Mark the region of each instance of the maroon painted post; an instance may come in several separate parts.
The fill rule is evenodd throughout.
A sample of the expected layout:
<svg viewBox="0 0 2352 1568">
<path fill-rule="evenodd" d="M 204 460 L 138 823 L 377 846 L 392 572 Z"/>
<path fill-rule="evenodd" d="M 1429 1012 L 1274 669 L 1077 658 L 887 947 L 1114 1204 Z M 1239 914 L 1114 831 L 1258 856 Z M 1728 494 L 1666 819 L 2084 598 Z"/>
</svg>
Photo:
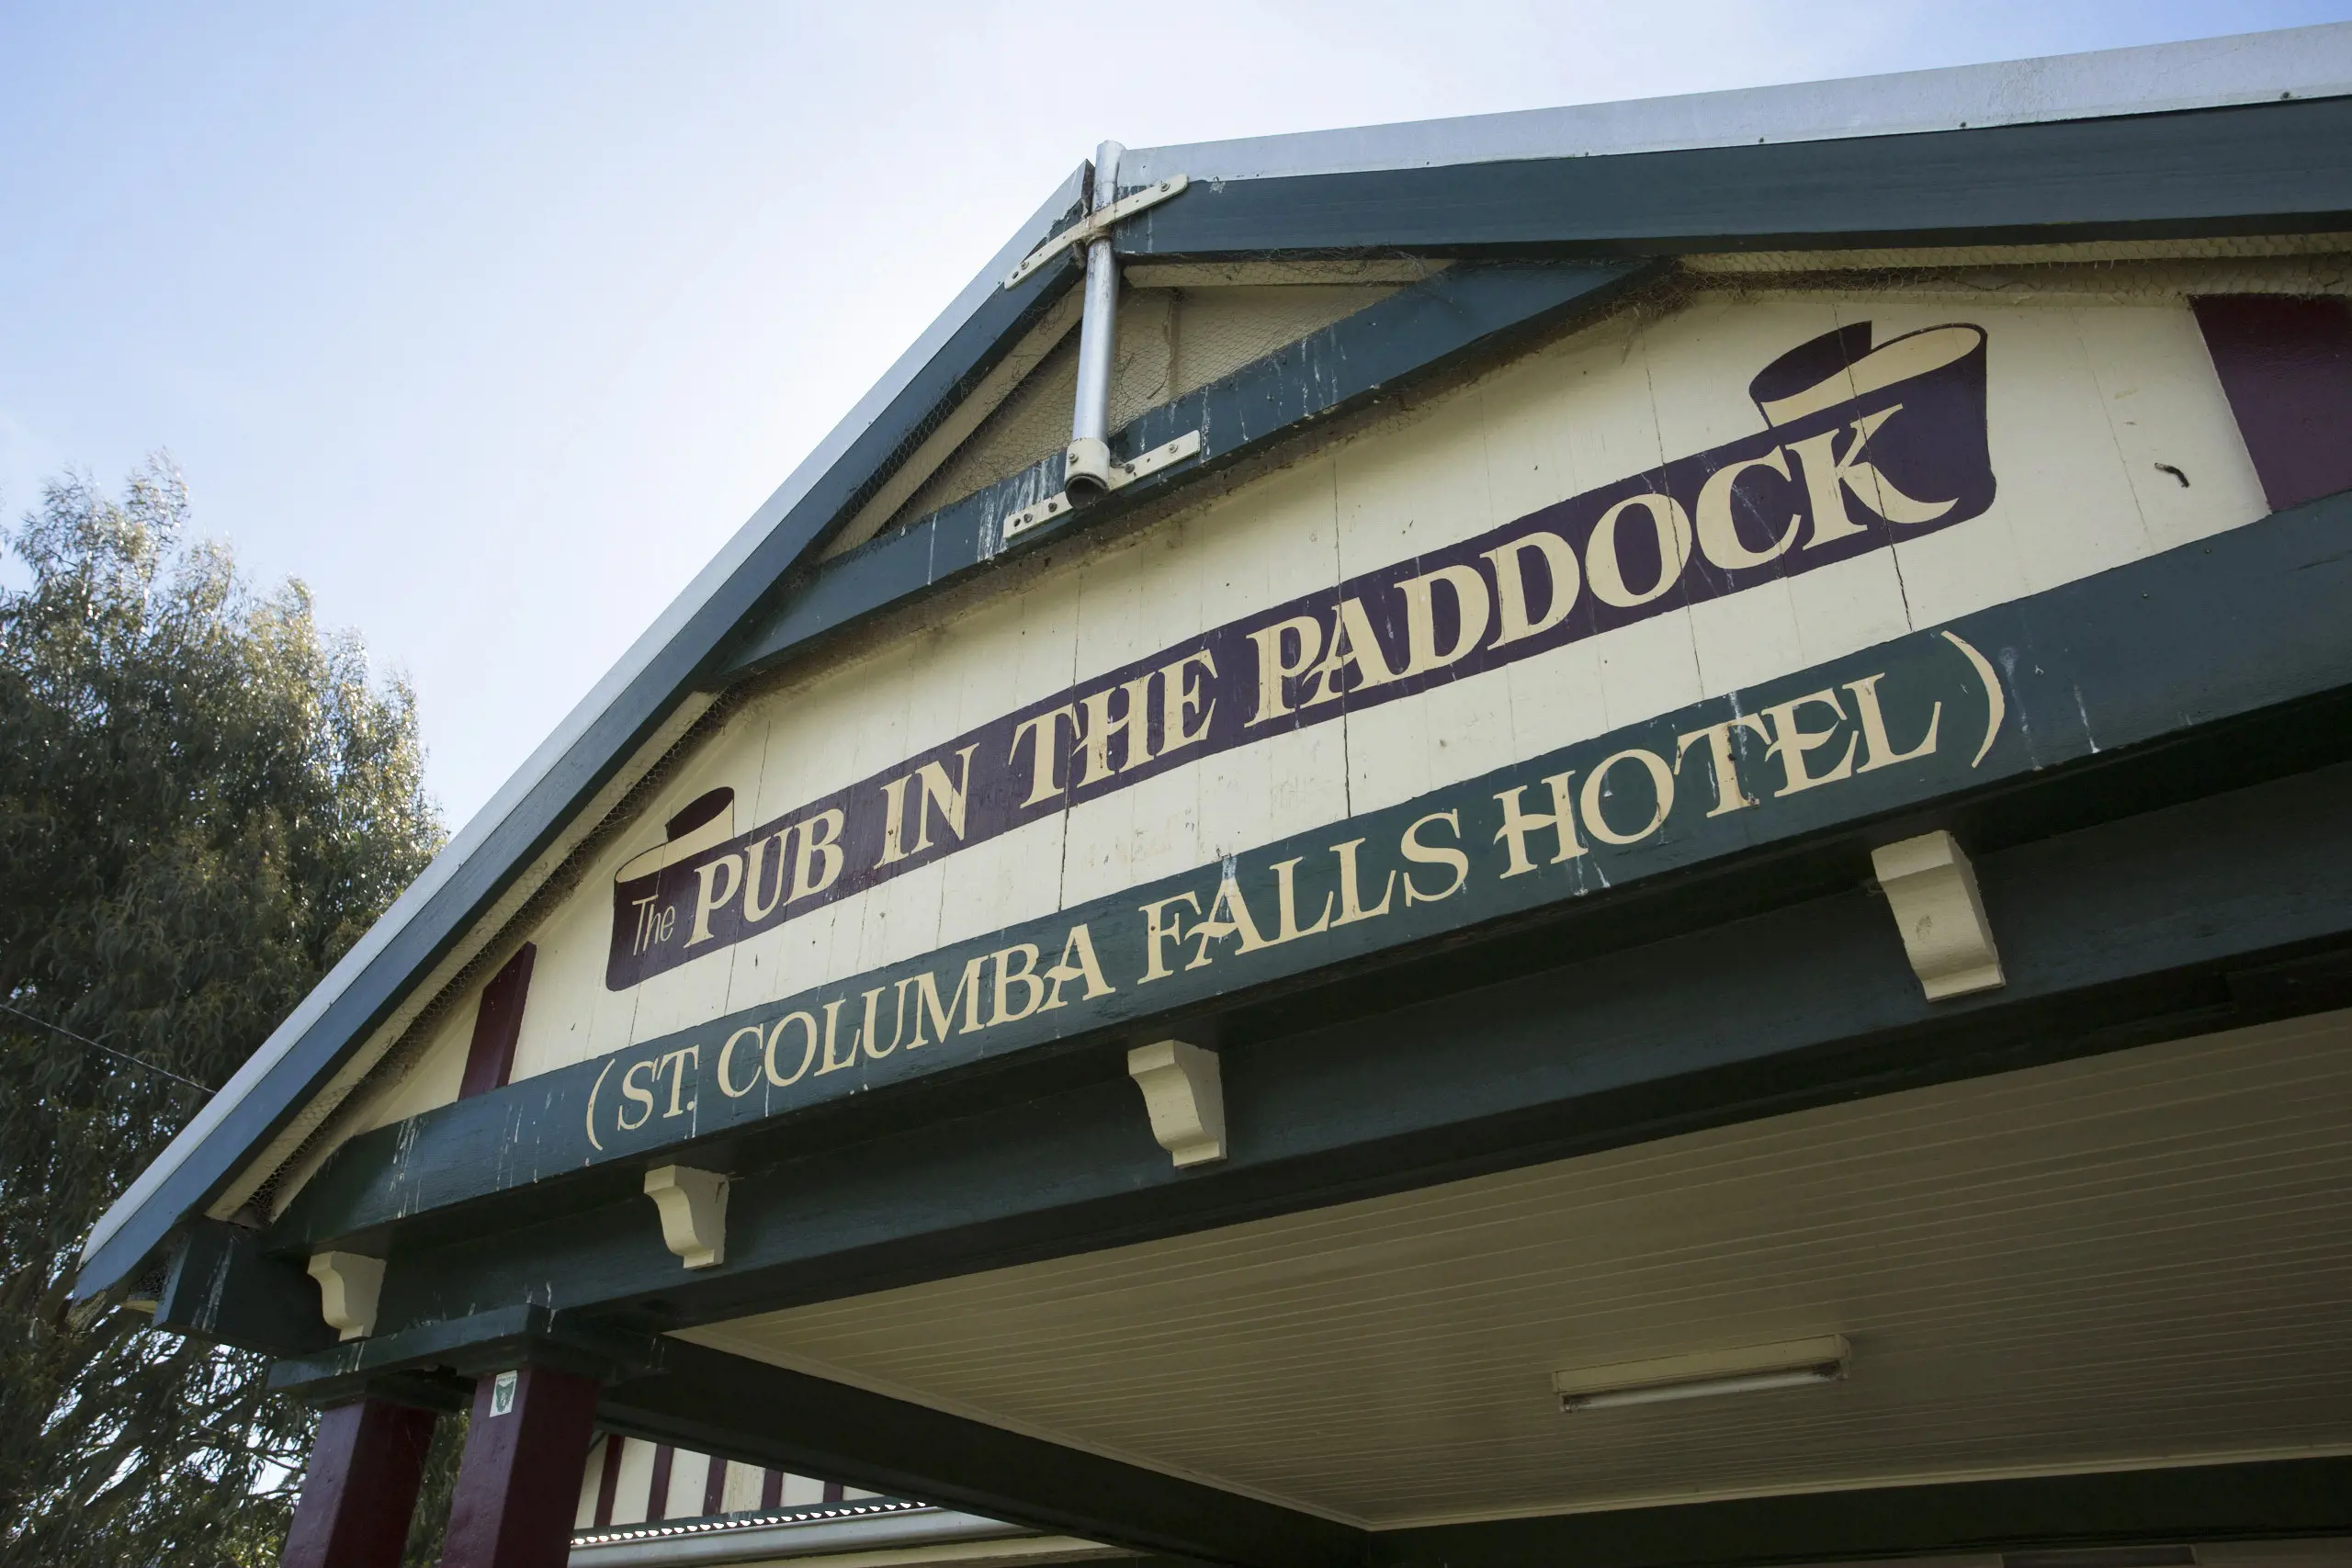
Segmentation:
<svg viewBox="0 0 2352 1568">
<path fill-rule="evenodd" d="M 286 1568 L 398 1568 L 408 1537 L 436 1413 L 366 1397 L 322 1411 L 282 1562 Z"/>
<path fill-rule="evenodd" d="M 440 1568 L 566 1568 L 586 1456 L 592 1445 L 599 1384 L 594 1378 L 544 1366 L 526 1366 L 513 1371 L 489 1373 L 479 1379 Z"/>
<path fill-rule="evenodd" d="M 664 1522 L 669 1517 L 667 1503 L 674 1465 L 674 1447 L 663 1442 L 656 1446 L 651 1465 L 646 1517 L 648 1523 Z"/>
<path fill-rule="evenodd" d="M 596 1500 L 594 1515 L 594 1525 L 599 1529 L 608 1528 L 612 1523 L 619 1476 L 627 1438 L 617 1432 L 605 1437 Z"/>
</svg>

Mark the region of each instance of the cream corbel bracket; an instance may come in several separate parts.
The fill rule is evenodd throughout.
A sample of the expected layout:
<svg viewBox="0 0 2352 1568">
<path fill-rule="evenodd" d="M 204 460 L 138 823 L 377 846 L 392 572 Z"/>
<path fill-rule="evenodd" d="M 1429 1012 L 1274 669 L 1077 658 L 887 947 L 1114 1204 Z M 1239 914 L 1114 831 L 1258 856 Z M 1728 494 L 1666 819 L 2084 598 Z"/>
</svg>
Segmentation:
<svg viewBox="0 0 2352 1568">
<path fill-rule="evenodd" d="M 2004 986 L 2005 978 L 1972 866 L 1964 852 L 1949 831 L 1940 830 L 1874 849 L 1871 856 L 1879 883 L 1894 913 L 1908 959 L 1929 1000 L 1940 1000 Z"/>
<path fill-rule="evenodd" d="M 345 1341 L 369 1337 L 375 1325 L 385 1263 L 380 1259 L 355 1253 L 331 1250 L 311 1256 L 306 1271 L 320 1283 L 323 1321 L 338 1331 L 340 1339 Z"/>
<path fill-rule="evenodd" d="M 644 1177 L 644 1190 L 658 1205 L 665 1246 L 690 1269 L 710 1268 L 723 1262 L 729 1179 L 718 1173 L 675 1165 L 649 1168 Z"/>
<path fill-rule="evenodd" d="M 1135 1047 L 1128 1052 L 1129 1073 L 1142 1091 L 1154 1136 L 1180 1168 L 1227 1157 L 1219 1058 L 1216 1053 L 1173 1038 Z"/>
</svg>

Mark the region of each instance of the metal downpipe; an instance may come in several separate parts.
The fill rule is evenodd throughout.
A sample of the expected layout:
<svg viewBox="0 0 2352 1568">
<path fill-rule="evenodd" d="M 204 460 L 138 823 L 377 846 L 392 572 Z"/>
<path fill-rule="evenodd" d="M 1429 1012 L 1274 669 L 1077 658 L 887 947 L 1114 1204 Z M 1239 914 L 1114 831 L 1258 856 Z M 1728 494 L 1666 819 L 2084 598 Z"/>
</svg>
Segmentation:
<svg viewBox="0 0 2352 1568">
<path fill-rule="evenodd" d="M 1110 453 L 1107 444 L 1109 403 L 1115 353 L 1118 270 L 1108 233 L 1089 243 L 1072 432 L 1066 453 L 1065 489 L 1073 502 L 1098 497 L 1109 489 Z M 1118 166 L 1125 150 L 1120 143 L 1108 140 L 1099 145 L 1094 163 L 1091 210 L 1100 210 L 1116 201 Z"/>
</svg>

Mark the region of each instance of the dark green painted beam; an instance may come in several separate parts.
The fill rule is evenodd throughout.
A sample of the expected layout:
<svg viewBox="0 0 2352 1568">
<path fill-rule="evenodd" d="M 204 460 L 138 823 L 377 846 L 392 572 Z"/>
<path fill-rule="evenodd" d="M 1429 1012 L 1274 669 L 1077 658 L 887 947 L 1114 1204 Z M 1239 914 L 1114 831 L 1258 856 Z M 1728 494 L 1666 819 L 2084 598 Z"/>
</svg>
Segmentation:
<svg viewBox="0 0 2352 1568">
<path fill-rule="evenodd" d="M 1499 922 L 1557 918 L 1571 926 L 1623 931 L 1625 902 L 1637 889 L 1679 899 L 1680 930 L 1811 896 L 1781 865 L 1770 894 L 1730 912 L 1703 895 L 1677 895 L 1697 875 L 1736 874 L 1741 858 L 1796 854 L 1835 867 L 1809 885 L 1820 891 L 1866 876 L 1866 845 L 1855 835 L 1898 836 L 1881 825 L 2023 789 L 2044 804 L 2059 798 L 2105 800 L 2077 821 L 2144 810 L 2211 786 L 2217 774 L 2154 788 L 2133 749 L 2182 742 L 2201 729 L 2209 750 L 2254 761 L 2275 755 L 2274 773 L 2344 755 L 2331 732 L 2286 714 L 2271 721 L 2279 734 L 2257 750 L 2231 725 L 2352 685 L 2352 626 L 2341 611 L 2352 577 L 2339 543 L 2352 493 L 2019 602 L 1957 624 L 1974 645 L 2010 664 L 2004 728 L 1981 758 L 1970 758 L 1985 718 L 1984 694 L 1939 683 L 1970 667 L 1939 634 L 1922 634 L 1514 766 L 1498 776 L 1523 784 L 1567 765 L 1587 771 L 1600 755 L 1637 743 L 1668 755 L 1675 736 L 1826 686 L 1888 671 L 1890 711 L 1924 712 L 1932 694 L 1946 704 L 1939 773 L 1889 769 L 1753 811 L 1707 817 L 1697 794 L 1669 842 L 1588 863 L 1603 868 L 1583 880 L 1586 863 L 1501 879 L 1496 848 L 1494 778 L 1476 780 L 1351 820 L 1348 832 L 1393 843 L 1401 828 L 1428 812 L 1458 810 L 1463 843 L 1484 870 L 1462 895 L 1251 959 L 1260 992 L 1237 997 L 1222 965 L 1131 986 L 1096 1005 L 1069 1006 L 978 1036 L 979 1044 L 936 1043 L 771 1097 L 722 1091 L 720 1042 L 748 1017 L 754 1024 L 822 1002 L 795 998 L 441 1108 L 359 1136 L 339 1150 L 295 1201 L 272 1234 L 272 1246 L 305 1249 L 391 1225 L 420 1240 L 440 1217 L 478 1229 L 482 1204 L 500 1203 L 503 1222 L 630 1198 L 639 1166 L 788 1123 L 801 1141 L 826 1100 L 865 1102 L 888 1089 L 899 1126 L 922 1108 L 899 1098 L 933 1077 L 999 1073 L 1021 1056 L 1050 1056 L 1171 1017 L 1229 1010 L 1261 993 L 1266 986 L 1314 986 L 1351 965 L 1447 950 L 1451 965 Z M 1141 951 L 1139 903 L 1204 886 L 1197 872 L 1053 916 L 1037 929 L 989 934 L 919 962 L 954 976 L 958 964 L 1008 941 L 1023 938 L 1056 952 L 1070 920 L 1091 920 L 1101 952 L 1126 955 Z M 592 1143 L 588 1119 L 619 1062 L 639 1071 L 667 1052 L 695 1047 L 694 1117 L 650 1119 L 626 1138 L 610 1125 Z M 1329 863 L 1329 830 L 1238 856 L 1240 874 L 1302 854 Z M 1958 1015 L 1915 998 L 1874 1026 L 1908 1027 Z M 842 983 L 836 995 L 888 986 L 895 971 Z M 1313 908 L 1325 891 L 1301 872 L 1301 908 Z"/>
<path fill-rule="evenodd" d="M 317 1402 L 350 1396 L 394 1380 L 449 1377 L 469 1380 L 485 1372 L 526 1364 L 547 1365 L 605 1380 L 640 1375 L 661 1365 L 666 1340 L 571 1321 L 560 1324 L 545 1305 L 520 1301 L 466 1316 L 432 1321 L 340 1343 L 274 1363 L 268 1375 L 271 1389 Z"/>
<path fill-rule="evenodd" d="M 632 1165 L 393 1226 L 383 1314 L 388 1329 L 535 1297 L 644 1331 L 1236 1222 L 1848 1098 L 2306 1012 L 2352 1002 L 2352 702 L 2302 694 L 2280 665 L 2264 667 L 2276 708 L 2035 773 L 1997 793 L 1838 832 L 1637 895 L 1583 904 L 1568 917 L 1344 971 L 1318 987 L 1238 1002 L 1223 1015 L 1233 1158 L 1215 1169 L 1177 1174 L 1150 1137 L 1113 1042 L 938 1086 L 912 1083 L 759 1139 L 712 1144 L 699 1157 L 735 1173 L 727 1264 L 688 1275 L 665 1250 Z M 1882 904 L 1862 891 L 1869 840 L 1951 825 L 1973 847 L 2012 983 L 2001 993 L 1934 1007 L 1919 998 Z M 2281 592 L 2231 596 L 2211 562 L 2237 536 L 2199 546 L 2184 597 L 2146 600 L 2177 626 L 2182 670 L 2152 681 L 2149 650 L 2024 646 L 2137 676 L 2151 709 L 2194 718 L 2232 702 L 2212 649 L 2245 625 L 2331 648 L 2343 626 L 2286 615 Z M 2339 547 L 2312 556 L 2290 581 L 2339 604 L 2346 559 Z M 2327 546 L 2346 497 L 2288 519 Z M 288 1229 L 274 1241 L 296 1258 L 319 1237 Z M 2052 626 L 2090 628 L 2098 616 L 2069 613 Z"/>
<path fill-rule="evenodd" d="M 256 1232 L 218 1221 L 199 1220 L 181 1238 L 157 1298 L 153 1326 L 240 1348 L 281 1355 L 324 1348 L 335 1341 L 335 1332 L 323 1322 L 320 1288 L 296 1258 L 266 1253 Z"/>
<path fill-rule="evenodd" d="M 599 1423 L 611 1429 L 754 1463 L 786 1469 L 1115 1545 L 1241 1568 L 1358 1568 L 1365 1557 L 1364 1532 L 1305 1513 L 930 1409 L 680 1341 L 669 1341 L 662 1372 L 614 1384 L 600 1401 Z"/>
<path fill-rule="evenodd" d="M 375 1337 L 272 1366 L 272 1389 L 321 1404 L 368 1392 L 413 1397 L 490 1371 L 525 1364 L 557 1366 L 605 1381 L 597 1418 L 600 1427 L 745 1462 L 787 1470 L 1146 1551 L 1250 1568 L 1356 1568 L 1364 1555 L 1363 1533 L 1309 1514 L 674 1338 L 615 1334 L 563 1319 L 537 1305 L 520 1305 Z"/>
<path fill-rule="evenodd" d="M 1115 1049 L 1077 1055 L 1059 1084 L 1012 1078 L 863 1124 L 864 1136 L 797 1134 L 792 1147 L 736 1151 L 725 1263 L 689 1273 L 662 1246 L 652 1203 L 633 1192 L 507 1228 L 478 1217 L 396 1236 L 380 1309 L 387 1327 L 459 1315 L 526 1295 L 649 1331 L 1208 1228 L 1876 1093 L 2228 1028 L 2344 1002 L 2352 970 L 2352 764 L 2341 764 L 1979 857 L 1980 878 L 2010 979 L 2006 990 L 1937 1007 L 1922 1001 L 1883 902 L 1856 888 L 1464 992 L 1387 1007 L 1377 979 L 1341 988 L 1318 1026 L 1228 1043 L 1224 1066 L 1230 1158 L 1180 1174 L 1154 1142 Z M 1824 867 L 1782 862 L 1767 870 L 1815 886 Z M 1849 887 L 1866 863 L 1860 842 L 1845 845 Z"/>
<path fill-rule="evenodd" d="M 1373 1533 L 1367 1568 L 1758 1568 L 1770 1564 L 1878 1561 L 1930 1555 L 2337 1536 L 2352 1532 L 2352 1459 L 2338 1457 L 1901 1486 L 1733 1500 Z"/>
<path fill-rule="evenodd" d="M 1202 183 L 1122 227 L 1118 249 L 1132 257 L 1212 256 L 1306 250 L 1458 252 L 1563 249 L 1583 254 L 1660 254 L 1780 248 L 2046 243 L 2125 237 L 2176 237 L 2352 228 L 2352 99 L 2335 98 L 1951 131 Z"/>
</svg>

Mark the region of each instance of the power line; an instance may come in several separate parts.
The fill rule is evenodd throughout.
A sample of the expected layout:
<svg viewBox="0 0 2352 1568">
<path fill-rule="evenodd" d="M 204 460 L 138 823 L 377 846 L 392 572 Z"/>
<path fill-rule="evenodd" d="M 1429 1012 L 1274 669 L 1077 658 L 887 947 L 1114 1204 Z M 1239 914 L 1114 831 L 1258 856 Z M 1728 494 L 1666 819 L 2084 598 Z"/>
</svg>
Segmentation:
<svg viewBox="0 0 2352 1568">
<path fill-rule="evenodd" d="M 197 1089 L 208 1097 L 216 1092 L 209 1087 L 155 1064 L 148 1062 L 28 1012 L 8 1003 L 0 1003 L 1 1010 L 126 1063 L 165 1077 Z"/>
</svg>

